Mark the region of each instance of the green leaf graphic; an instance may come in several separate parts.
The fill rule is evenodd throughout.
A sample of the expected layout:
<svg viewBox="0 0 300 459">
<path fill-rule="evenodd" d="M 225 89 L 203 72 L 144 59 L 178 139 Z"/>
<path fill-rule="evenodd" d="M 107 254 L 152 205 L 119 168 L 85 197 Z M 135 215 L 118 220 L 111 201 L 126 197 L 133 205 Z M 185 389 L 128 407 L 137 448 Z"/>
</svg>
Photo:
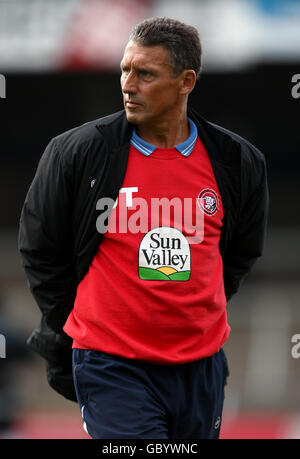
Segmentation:
<svg viewBox="0 0 300 459">
<path fill-rule="evenodd" d="M 162 280 L 185 281 L 189 280 L 190 276 L 190 271 L 186 271 L 178 272 L 171 274 L 168 276 L 162 272 L 155 269 L 144 267 L 140 267 L 139 270 L 139 275 L 140 279 L 145 280 Z"/>
</svg>

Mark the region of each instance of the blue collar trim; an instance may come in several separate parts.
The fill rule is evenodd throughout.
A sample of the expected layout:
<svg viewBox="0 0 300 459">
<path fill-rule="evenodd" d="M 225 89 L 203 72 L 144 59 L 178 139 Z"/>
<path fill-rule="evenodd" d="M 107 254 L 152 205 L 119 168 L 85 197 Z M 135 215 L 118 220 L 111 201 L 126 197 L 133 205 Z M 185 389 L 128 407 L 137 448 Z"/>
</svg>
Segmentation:
<svg viewBox="0 0 300 459">
<path fill-rule="evenodd" d="M 188 139 L 182 143 L 174 147 L 176 149 L 185 157 L 189 156 L 193 149 L 197 139 L 198 135 L 197 128 L 194 122 L 189 118 L 188 118 L 190 129 L 190 135 Z M 134 128 L 131 139 L 131 144 L 139 151 L 146 156 L 150 156 L 154 152 L 157 147 L 154 146 L 145 141 L 138 136 Z"/>
</svg>

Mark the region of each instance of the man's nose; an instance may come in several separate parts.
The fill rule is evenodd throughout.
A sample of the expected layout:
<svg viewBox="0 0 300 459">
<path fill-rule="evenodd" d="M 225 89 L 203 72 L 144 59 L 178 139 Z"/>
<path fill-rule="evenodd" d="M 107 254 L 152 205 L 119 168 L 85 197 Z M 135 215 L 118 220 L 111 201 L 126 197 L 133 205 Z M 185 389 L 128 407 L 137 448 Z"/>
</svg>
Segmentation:
<svg viewBox="0 0 300 459">
<path fill-rule="evenodd" d="M 131 72 L 126 75 L 127 76 L 122 77 L 122 89 L 123 93 L 128 93 L 126 94 L 132 93 L 136 93 L 137 90 L 136 77 L 133 73 L 134 72 Z"/>
</svg>

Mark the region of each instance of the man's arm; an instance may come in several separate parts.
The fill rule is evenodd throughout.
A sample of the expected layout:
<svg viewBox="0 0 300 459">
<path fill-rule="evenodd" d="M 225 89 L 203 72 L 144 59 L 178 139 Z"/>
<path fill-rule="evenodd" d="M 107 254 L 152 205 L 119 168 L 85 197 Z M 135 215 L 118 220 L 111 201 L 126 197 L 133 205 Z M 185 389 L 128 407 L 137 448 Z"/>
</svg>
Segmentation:
<svg viewBox="0 0 300 459">
<path fill-rule="evenodd" d="M 74 297 L 75 276 L 72 265 L 72 180 L 69 172 L 63 162 L 54 138 L 48 145 L 40 161 L 33 181 L 26 196 L 20 219 L 19 238 L 19 249 L 21 254 L 23 267 L 28 281 L 28 285 L 42 313 L 42 320 L 39 328 L 34 331 L 28 340 L 28 345 L 46 359 L 48 380 L 50 385 L 68 398 L 75 399 L 71 376 L 71 340 L 62 330 L 65 321 L 73 305 Z"/>
<path fill-rule="evenodd" d="M 242 282 L 250 272 L 257 259 L 262 256 L 266 234 L 267 223 L 269 207 L 269 197 L 265 158 L 253 145 L 243 145 L 242 154 L 242 173 L 241 177 L 242 185 L 241 207 L 235 229 L 226 250 L 223 261 L 223 269 L 225 285 L 225 293 L 228 300 L 237 292 Z"/>
</svg>

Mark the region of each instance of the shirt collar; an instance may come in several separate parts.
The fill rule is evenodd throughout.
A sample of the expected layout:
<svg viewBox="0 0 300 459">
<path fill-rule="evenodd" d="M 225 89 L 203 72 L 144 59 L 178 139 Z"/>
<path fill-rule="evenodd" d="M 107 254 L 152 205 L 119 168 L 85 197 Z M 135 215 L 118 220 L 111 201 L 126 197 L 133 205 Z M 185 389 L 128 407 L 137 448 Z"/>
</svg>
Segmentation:
<svg viewBox="0 0 300 459">
<path fill-rule="evenodd" d="M 197 128 L 194 122 L 189 118 L 188 118 L 190 129 L 190 135 L 188 139 L 182 143 L 174 147 L 176 149 L 185 157 L 189 156 L 193 149 L 198 135 Z M 157 147 L 150 144 L 139 137 L 136 132 L 134 128 L 131 139 L 131 144 L 139 151 L 146 156 L 150 156 L 154 152 Z"/>
</svg>

